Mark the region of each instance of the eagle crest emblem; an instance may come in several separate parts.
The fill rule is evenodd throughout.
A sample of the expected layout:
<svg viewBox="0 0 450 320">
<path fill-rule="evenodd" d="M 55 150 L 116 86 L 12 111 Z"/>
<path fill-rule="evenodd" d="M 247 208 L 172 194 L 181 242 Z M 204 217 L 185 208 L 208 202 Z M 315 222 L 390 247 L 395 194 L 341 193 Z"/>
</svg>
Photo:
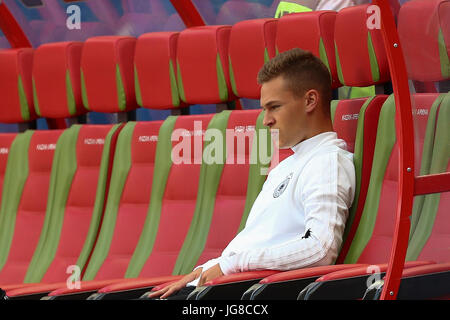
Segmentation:
<svg viewBox="0 0 450 320">
<path fill-rule="evenodd" d="M 273 196 L 274 198 L 278 198 L 286 189 L 293 175 L 293 173 L 290 173 L 276 188 L 274 191 Z"/>
</svg>

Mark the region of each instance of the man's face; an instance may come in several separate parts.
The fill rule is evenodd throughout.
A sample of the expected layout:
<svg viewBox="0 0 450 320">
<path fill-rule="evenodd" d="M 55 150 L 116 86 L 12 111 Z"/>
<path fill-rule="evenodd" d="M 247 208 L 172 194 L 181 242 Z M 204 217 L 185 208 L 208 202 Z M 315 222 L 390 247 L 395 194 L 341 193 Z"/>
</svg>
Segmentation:
<svg viewBox="0 0 450 320">
<path fill-rule="evenodd" d="M 269 127 L 273 135 L 278 129 L 278 148 L 282 149 L 292 147 L 301 141 L 305 139 L 307 126 L 306 119 L 307 111 L 306 109 L 307 101 L 306 97 L 298 98 L 285 84 L 284 77 L 280 76 L 262 84 L 261 90 L 261 98 L 260 100 L 261 106 L 265 112 L 264 117 L 263 124 Z"/>
</svg>

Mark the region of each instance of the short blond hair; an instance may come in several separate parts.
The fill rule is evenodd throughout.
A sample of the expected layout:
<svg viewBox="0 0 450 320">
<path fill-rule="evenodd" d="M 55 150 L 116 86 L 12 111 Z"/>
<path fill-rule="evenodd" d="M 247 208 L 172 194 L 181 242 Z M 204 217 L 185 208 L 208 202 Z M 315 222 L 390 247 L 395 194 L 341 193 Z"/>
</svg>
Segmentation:
<svg viewBox="0 0 450 320">
<path fill-rule="evenodd" d="M 316 89 L 320 94 L 324 110 L 327 114 L 331 111 L 329 107 L 332 98 L 331 75 L 326 65 L 318 58 L 310 52 L 297 48 L 295 48 L 281 53 L 265 63 L 258 73 L 257 80 L 260 85 L 280 76 L 284 78 L 290 90 L 298 97 L 303 96 L 307 90 Z"/>
</svg>

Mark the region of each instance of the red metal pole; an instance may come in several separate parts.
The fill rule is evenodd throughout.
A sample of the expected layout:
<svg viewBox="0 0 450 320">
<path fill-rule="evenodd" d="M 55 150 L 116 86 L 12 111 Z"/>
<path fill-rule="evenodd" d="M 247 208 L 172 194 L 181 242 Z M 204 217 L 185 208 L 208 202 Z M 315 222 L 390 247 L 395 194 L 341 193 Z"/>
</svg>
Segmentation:
<svg viewBox="0 0 450 320">
<path fill-rule="evenodd" d="M 30 42 L 20 26 L 14 17 L 9 10 L 4 2 L 0 1 L 0 28 L 5 36 L 9 42 L 11 46 L 11 48 L 15 48 L 32 47 Z"/>
<path fill-rule="evenodd" d="M 204 26 L 205 23 L 194 4 L 193 5 L 192 0 L 170 0 L 172 4 L 183 21 L 187 28 L 197 26 Z"/>
<path fill-rule="evenodd" d="M 381 15 L 381 28 L 384 44 L 388 58 L 391 77 L 395 97 L 396 111 L 396 135 L 399 147 L 399 191 L 397 201 L 396 222 L 392 246 L 389 263 L 381 298 L 383 300 L 391 300 L 395 299 L 397 295 L 404 264 L 408 243 L 410 228 L 410 217 L 412 210 L 414 191 L 414 135 L 412 113 L 410 96 L 406 66 L 402 52 L 394 18 L 388 0 L 374 0 L 373 3 L 379 6 Z"/>
<path fill-rule="evenodd" d="M 414 195 L 421 195 L 433 193 L 439 193 L 446 192 L 450 191 L 450 171 L 445 173 L 434 174 L 423 176 L 419 176 L 415 177 Z"/>
</svg>

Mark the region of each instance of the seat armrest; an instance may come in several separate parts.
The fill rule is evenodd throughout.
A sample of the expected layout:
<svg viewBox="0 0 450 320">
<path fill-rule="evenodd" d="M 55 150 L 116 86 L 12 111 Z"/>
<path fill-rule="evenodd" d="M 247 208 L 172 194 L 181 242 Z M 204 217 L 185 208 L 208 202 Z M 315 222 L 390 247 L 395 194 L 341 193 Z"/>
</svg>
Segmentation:
<svg viewBox="0 0 450 320">
<path fill-rule="evenodd" d="M 43 297 L 43 300 L 64 300 L 71 299 L 69 300 L 78 299 L 85 299 L 95 292 L 99 289 L 111 284 L 121 282 L 129 279 L 119 278 L 121 279 L 96 280 L 80 281 L 80 288 L 68 288 L 66 284 L 57 288 L 52 291 L 45 297 Z"/>
<path fill-rule="evenodd" d="M 431 264 L 412 267 L 407 269 L 403 270 L 402 277 L 402 279 L 417 276 L 425 275 L 433 273 L 447 272 L 450 271 L 450 262 L 447 263 Z"/>
<path fill-rule="evenodd" d="M 99 293 L 108 293 L 116 291 L 134 289 L 142 287 L 149 287 L 149 286 L 153 287 L 159 285 L 169 282 L 180 280 L 184 275 L 178 275 L 176 276 L 166 276 L 162 277 L 146 278 L 128 279 L 128 281 L 124 281 L 112 284 L 109 285 L 98 290 Z"/>
<path fill-rule="evenodd" d="M 316 280 L 316 282 L 336 280 L 346 278 L 368 275 L 378 272 L 386 272 L 388 266 L 387 262 L 383 264 L 368 265 L 352 268 L 350 268 L 330 273 L 324 275 Z M 436 262 L 430 261 L 409 261 L 404 264 L 404 268 L 410 268 L 434 264 Z"/>
<path fill-rule="evenodd" d="M 11 288 L 10 290 L 6 290 L 6 295 L 9 299 L 16 300 L 23 299 L 32 300 L 39 299 L 46 295 L 52 291 L 65 285 L 65 282 L 57 282 L 59 283 L 45 284 L 37 284 L 21 287 Z"/>
<path fill-rule="evenodd" d="M 19 283 L 21 284 L 16 284 L 0 285 L 0 288 L 6 292 L 15 289 L 17 289 L 29 287 L 43 285 L 48 284 L 46 283 Z"/>
<path fill-rule="evenodd" d="M 255 284 L 246 291 L 241 298 L 243 300 L 271 300 L 275 299 L 280 300 L 293 300 L 297 299 L 299 292 L 318 278 L 330 272 L 363 266 L 365 264 L 339 264 L 337 265 L 331 265 L 307 268 L 288 271 L 277 273 L 262 279 L 259 283 Z"/>
<path fill-rule="evenodd" d="M 151 290 L 156 286 L 170 282 L 177 281 L 183 277 L 183 275 L 177 275 L 175 276 L 169 276 L 146 278 L 141 278 L 129 279 L 126 281 L 115 283 L 99 289 L 97 292 L 89 296 L 87 300 L 96 300 L 131 299 L 135 299 L 140 297 Z"/>
<path fill-rule="evenodd" d="M 299 294 L 298 299 L 303 300 L 309 300 L 318 299 L 322 300 L 333 299 L 347 299 L 349 300 L 362 299 L 368 287 L 374 282 L 381 279 L 384 275 L 388 267 L 387 263 L 383 264 L 378 264 L 362 266 L 355 268 L 351 268 L 327 274 L 319 278 L 314 282 L 305 287 Z M 413 261 L 405 263 L 405 268 L 432 264 L 432 261 Z"/>
<path fill-rule="evenodd" d="M 212 280 L 205 283 L 204 285 L 207 286 L 217 285 L 250 280 L 261 279 L 280 272 L 281 271 L 273 270 L 263 270 L 259 271 L 254 271 L 242 272 L 218 277 Z"/>
<path fill-rule="evenodd" d="M 266 277 L 259 282 L 262 283 L 267 283 L 285 281 L 294 280 L 303 278 L 307 278 L 315 276 L 322 276 L 329 273 L 347 269 L 352 268 L 367 266 L 366 264 L 339 264 L 337 265 L 331 265 L 299 269 L 288 271 L 283 272 L 279 273 Z"/>
<path fill-rule="evenodd" d="M 409 268 L 404 270 L 403 271 L 397 296 L 397 300 L 415 300 L 438 299 L 450 299 L 450 263 L 446 263 L 432 264 Z M 381 280 L 367 289 L 363 298 L 368 300 L 375 299 L 380 299 L 384 285 L 384 281 Z"/>
<path fill-rule="evenodd" d="M 250 287 L 261 280 L 261 279 L 273 274 L 281 272 L 274 270 L 263 270 L 261 271 L 251 271 L 233 274 L 219 277 L 207 282 L 202 286 L 198 287 L 188 296 L 187 300 L 208 300 L 212 299 L 216 300 L 233 299 L 240 299 L 244 292 Z"/>
</svg>

